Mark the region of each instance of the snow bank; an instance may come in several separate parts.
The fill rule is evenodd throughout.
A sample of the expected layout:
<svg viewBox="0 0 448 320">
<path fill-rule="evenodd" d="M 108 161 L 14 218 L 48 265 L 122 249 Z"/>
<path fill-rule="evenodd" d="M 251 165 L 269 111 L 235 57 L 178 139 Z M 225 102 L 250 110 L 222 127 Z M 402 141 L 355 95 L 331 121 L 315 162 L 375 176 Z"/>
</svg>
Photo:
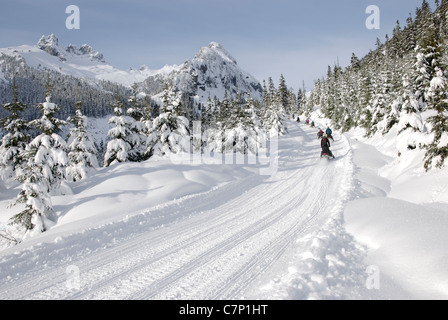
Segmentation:
<svg viewBox="0 0 448 320">
<path fill-rule="evenodd" d="M 448 252 L 446 245 L 448 238 L 448 207 L 444 191 L 448 183 L 446 169 L 427 173 L 422 170 L 422 151 L 411 151 L 398 158 L 394 155 L 397 141 L 392 133 L 382 138 L 376 136 L 371 139 L 364 139 L 359 132 L 352 132 L 348 134 L 354 154 L 353 160 L 356 168 L 355 181 L 356 188 L 353 194 L 353 200 L 347 204 L 344 214 L 346 230 L 367 248 L 366 265 L 376 266 L 378 273 L 378 289 L 369 290 L 365 289 L 361 295 L 363 299 L 448 299 Z"/>
<path fill-rule="evenodd" d="M 382 299 L 403 298 L 403 295 L 398 295 L 396 290 L 401 290 L 407 293 L 407 298 L 418 299 L 448 299 L 448 254 L 446 245 L 448 241 L 448 221 L 447 208 L 424 205 L 418 205 L 405 201 L 389 198 L 381 197 L 356 200 L 349 203 L 345 211 L 347 231 L 355 235 L 360 242 L 368 246 L 369 252 L 366 263 L 378 266 L 379 274 L 379 291 L 370 293 L 380 295 Z M 390 278 L 383 288 L 381 278 L 382 273 Z"/>
</svg>

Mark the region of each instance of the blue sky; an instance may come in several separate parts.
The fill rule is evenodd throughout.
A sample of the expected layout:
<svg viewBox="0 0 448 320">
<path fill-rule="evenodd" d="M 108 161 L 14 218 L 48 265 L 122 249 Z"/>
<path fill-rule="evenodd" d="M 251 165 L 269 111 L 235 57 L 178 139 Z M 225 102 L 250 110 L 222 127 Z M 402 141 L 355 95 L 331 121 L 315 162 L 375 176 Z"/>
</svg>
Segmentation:
<svg viewBox="0 0 448 320">
<path fill-rule="evenodd" d="M 287 84 L 297 90 L 304 80 L 307 88 L 311 88 L 314 80 L 326 74 L 328 65 L 333 65 L 338 60 L 343 67 L 347 65 L 353 52 L 361 58 L 373 48 L 377 37 L 384 40 L 386 34 L 391 35 L 398 19 L 403 27 L 410 13 L 415 17 L 415 9 L 422 4 L 422 0 L 324 0 L 310 1 L 288 0 L 128 0 L 91 0 L 87 1 L 73 0 L 2 0 L 0 15 L 0 47 L 16 46 L 23 44 L 35 44 L 42 35 L 56 34 L 62 46 L 88 44 L 103 54 L 108 62 L 120 69 L 137 68 L 144 64 L 153 69 L 161 68 L 166 64 L 181 64 L 186 60 L 193 58 L 200 48 L 213 41 L 221 43 L 236 59 L 241 67 L 261 81 L 272 77 L 277 83 L 281 73 L 285 76 Z M 68 5 L 77 5 L 80 10 L 80 30 L 68 30 L 65 23 L 68 16 L 65 12 Z M 370 30 L 364 26 L 367 18 L 366 9 L 369 5 L 376 5 L 380 10 L 380 30 Z M 429 0 L 432 6 L 435 1 Z"/>
</svg>

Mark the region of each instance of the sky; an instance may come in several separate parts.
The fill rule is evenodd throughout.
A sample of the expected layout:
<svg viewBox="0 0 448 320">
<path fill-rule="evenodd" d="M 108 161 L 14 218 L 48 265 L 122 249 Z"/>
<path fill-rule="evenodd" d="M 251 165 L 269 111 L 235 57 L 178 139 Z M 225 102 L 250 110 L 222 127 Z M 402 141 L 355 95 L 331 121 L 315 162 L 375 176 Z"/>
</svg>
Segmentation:
<svg viewBox="0 0 448 320">
<path fill-rule="evenodd" d="M 312 89 L 314 81 L 324 76 L 328 68 L 338 63 L 343 67 L 348 66 L 352 53 L 361 58 L 374 48 L 377 37 L 384 42 L 386 34 L 390 35 L 398 20 L 403 28 L 409 15 L 415 16 L 415 9 L 422 5 L 422 0 L 317 0 L 313 1 L 285 0 L 97 0 L 2 0 L 0 15 L 0 48 L 28 44 L 36 44 L 42 35 L 56 34 L 61 46 L 88 44 L 98 51 L 102 52 L 107 62 L 120 69 L 137 68 L 143 65 L 156 70 L 166 65 L 178 65 L 194 57 L 201 47 L 207 46 L 211 42 L 220 42 L 236 59 L 239 66 L 260 81 L 267 80 L 270 76 L 277 84 L 282 74 L 285 78 L 287 85 L 297 91 L 304 84 L 306 89 Z M 65 13 L 69 4 L 79 7 L 79 29 L 67 29 L 66 19 L 71 22 L 72 11 Z M 371 5 L 377 6 L 379 15 L 377 20 L 371 20 L 373 12 L 365 10 Z M 379 29 L 367 28 L 366 22 L 378 22 Z M 434 7 L 434 0 L 427 1 Z"/>
</svg>

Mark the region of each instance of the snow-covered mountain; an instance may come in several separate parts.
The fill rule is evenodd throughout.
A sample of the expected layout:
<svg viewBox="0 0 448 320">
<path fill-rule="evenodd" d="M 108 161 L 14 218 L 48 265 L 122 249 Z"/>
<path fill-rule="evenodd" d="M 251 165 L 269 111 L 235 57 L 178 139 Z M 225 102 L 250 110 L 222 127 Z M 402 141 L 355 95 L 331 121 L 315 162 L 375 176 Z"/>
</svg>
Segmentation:
<svg viewBox="0 0 448 320">
<path fill-rule="evenodd" d="M 86 44 L 81 45 L 79 48 L 71 44 L 66 47 L 60 46 L 58 37 L 53 34 L 40 38 L 36 45 L 24 45 L 0 49 L 0 55 L 12 56 L 19 59 L 23 58 L 28 66 L 41 70 L 49 70 L 58 72 L 62 74 L 89 80 L 106 80 L 129 86 L 136 82 L 141 82 L 149 76 L 159 73 L 170 71 L 174 67 L 165 67 L 160 70 L 152 70 L 144 66 L 138 69 L 121 70 L 113 66 L 106 61 L 103 54 L 95 50 L 90 46 Z M 0 79 L 5 78 L 3 74 L 0 74 Z M 2 63 L 1 59 L 0 59 L 0 66 Z"/>
<path fill-rule="evenodd" d="M 79 47 L 71 44 L 66 47 L 60 46 L 58 37 L 52 34 L 40 38 L 36 45 L 24 45 L 0 49 L 0 79 L 6 80 L 5 72 L 8 68 L 2 56 L 4 55 L 23 59 L 27 66 L 40 70 L 51 70 L 62 74 L 92 81 L 105 80 L 117 83 L 128 87 L 135 83 L 140 83 L 143 90 L 150 95 L 156 95 L 162 91 L 166 82 L 173 84 L 176 88 L 193 96 L 197 95 L 200 100 L 205 100 L 209 97 L 223 98 L 226 91 L 230 94 L 238 92 L 250 92 L 253 98 L 260 98 L 262 93 L 262 87 L 256 79 L 238 66 L 235 58 L 230 55 L 222 45 L 212 41 L 208 47 L 202 47 L 194 58 L 186 61 L 183 65 L 167 65 L 157 70 L 150 69 L 144 65 L 137 69 L 121 70 L 108 63 L 102 53 L 95 50 L 90 45 L 84 44 Z"/>
<path fill-rule="evenodd" d="M 159 93 L 167 81 L 181 91 L 185 92 L 193 96 L 198 96 L 200 101 L 204 101 L 215 96 L 222 99 L 227 91 L 229 95 L 238 92 L 245 93 L 250 92 L 252 98 L 260 99 L 262 94 L 262 87 L 259 81 L 239 67 L 235 58 L 220 44 L 212 41 L 207 47 L 202 47 L 193 59 L 186 61 L 182 66 L 175 68 L 169 73 L 158 73 L 147 78 L 143 83 L 143 87 L 147 93 L 153 95 Z"/>
</svg>

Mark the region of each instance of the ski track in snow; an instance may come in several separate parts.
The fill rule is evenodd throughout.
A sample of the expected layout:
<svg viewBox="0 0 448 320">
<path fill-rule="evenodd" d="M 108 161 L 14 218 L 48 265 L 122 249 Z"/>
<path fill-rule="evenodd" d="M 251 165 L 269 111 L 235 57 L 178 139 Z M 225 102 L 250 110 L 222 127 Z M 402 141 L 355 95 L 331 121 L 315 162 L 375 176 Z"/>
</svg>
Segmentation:
<svg viewBox="0 0 448 320">
<path fill-rule="evenodd" d="M 342 298 L 341 282 L 351 286 L 360 270 L 356 262 L 362 251 L 355 247 L 341 226 L 343 206 L 350 196 L 353 174 L 350 145 L 342 135 L 331 145 L 337 160 L 319 159 L 320 149 L 316 134 L 317 130 L 304 125 L 290 122 L 290 134 L 280 139 L 278 172 L 270 177 L 255 175 L 250 179 L 241 179 L 201 194 L 183 198 L 134 216 L 126 220 L 63 238 L 59 241 L 41 244 L 0 258 L 0 299 L 237 299 L 310 298 Z M 79 268 L 79 289 L 68 286 L 68 266 Z M 289 271 L 278 267 L 285 257 L 291 257 Z M 164 217 L 179 214 L 177 220 L 170 219 L 164 224 Z M 102 234 L 107 238 L 108 244 L 101 245 Z M 340 241 L 326 241 L 330 234 Z M 335 275 L 345 280 L 335 281 Z M 152 220 L 152 216 L 160 217 Z"/>
</svg>

